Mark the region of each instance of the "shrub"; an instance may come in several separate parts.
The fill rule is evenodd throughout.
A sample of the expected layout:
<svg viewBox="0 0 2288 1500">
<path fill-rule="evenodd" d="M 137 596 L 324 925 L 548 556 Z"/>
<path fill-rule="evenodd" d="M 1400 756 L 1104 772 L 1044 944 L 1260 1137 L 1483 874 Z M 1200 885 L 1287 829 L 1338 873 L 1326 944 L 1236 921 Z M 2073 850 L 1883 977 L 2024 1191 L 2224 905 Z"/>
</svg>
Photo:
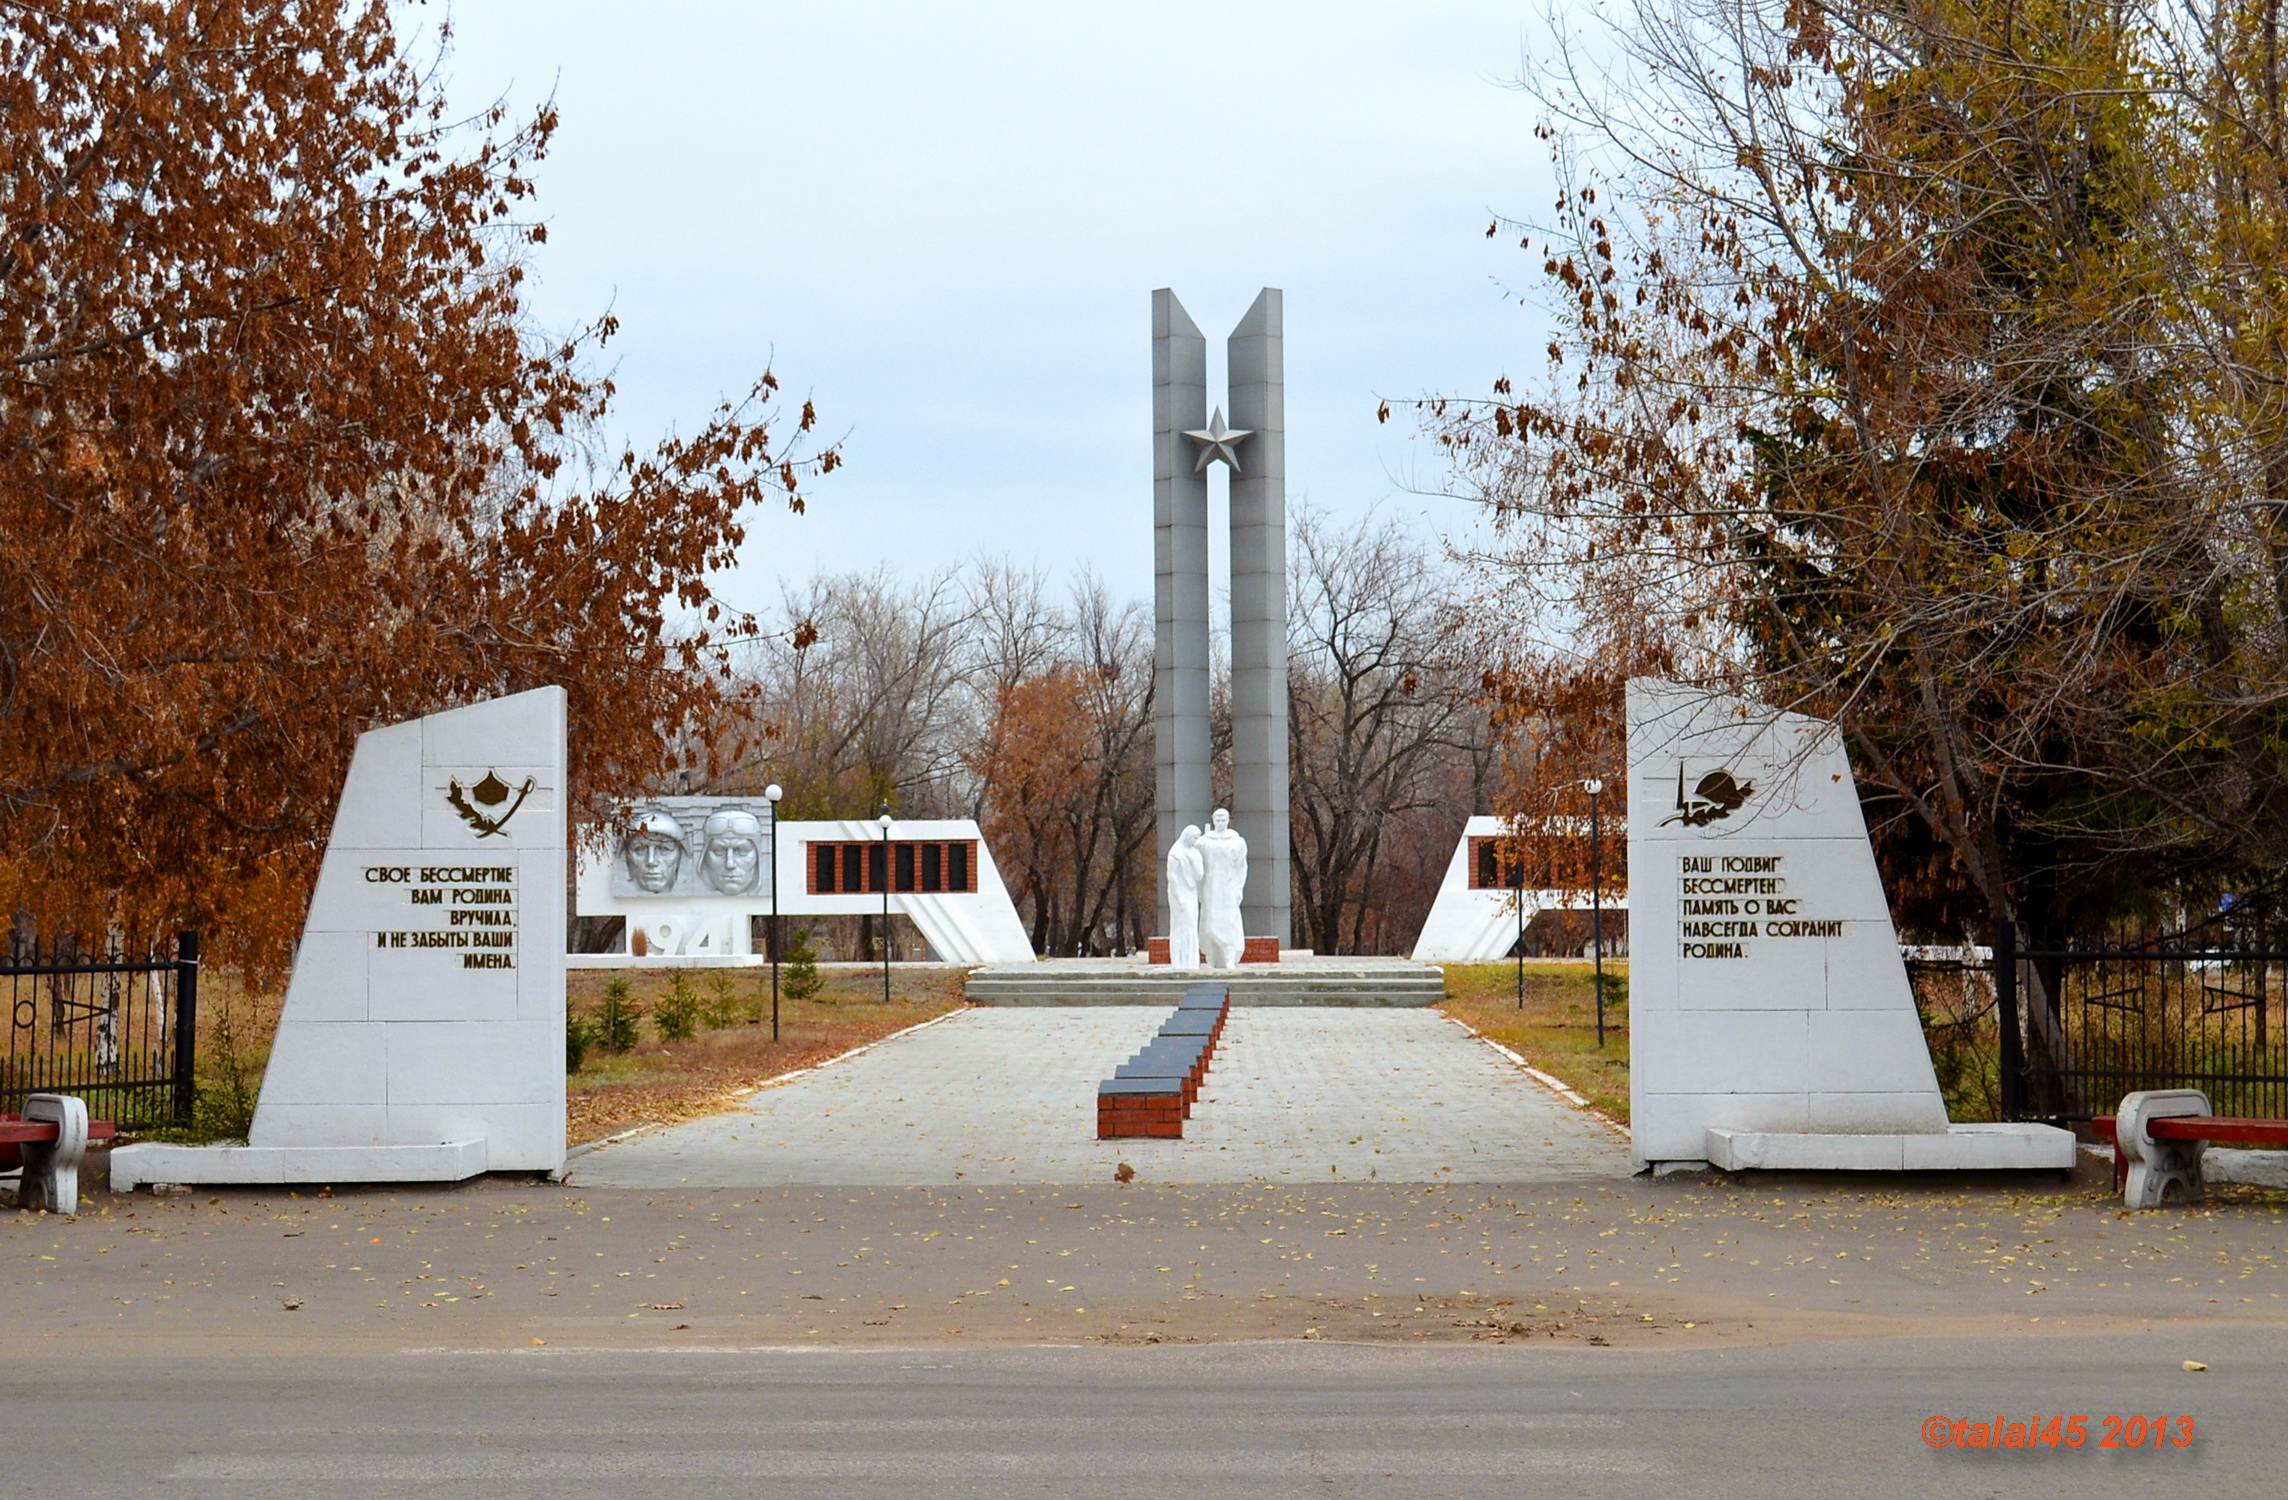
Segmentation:
<svg viewBox="0 0 2288 1500">
<path fill-rule="evenodd" d="M 699 996 L 692 986 L 687 973 L 679 969 L 670 972 L 667 993 L 654 1006 L 653 1021 L 656 1032 L 662 1041 L 678 1041 L 690 1039 L 697 1030 L 700 1006 Z"/>
<path fill-rule="evenodd" d="M 726 970 L 718 969 L 710 972 L 707 981 L 708 997 L 704 1007 L 705 1024 L 711 1029 L 723 1029 L 737 1024 L 746 1008 L 732 975 Z"/>
<path fill-rule="evenodd" d="M 811 945 L 808 926 L 798 926 L 782 957 L 784 965 L 781 986 L 785 998 L 798 1002 L 809 1001 L 819 996 L 826 984 L 818 969 L 817 956 Z"/>
<path fill-rule="evenodd" d="M 598 1040 L 605 1049 L 616 1054 L 623 1054 L 631 1050 L 639 1041 L 639 1025 L 644 1015 L 641 1007 L 631 1000 L 629 982 L 624 979 L 613 979 L 604 988 L 604 1006 Z"/>
<path fill-rule="evenodd" d="M 566 1070 L 568 1075 L 576 1073 L 582 1068 L 588 1049 L 599 1041 L 599 1027 L 574 1009 L 568 999 L 566 1025 Z"/>
<path fill-rule="evenodd" d="M 1628 975 L 1607 970 L 1602 975 L 1604 990 L 1604 1002 L 1609 1018 L 1615 1009 L 1626 1005 L 1628 992 Z M 1592 974 L 1591 981 L 1592 1000 L 1594 1000 L 1596 975 Z"/>
</svg>

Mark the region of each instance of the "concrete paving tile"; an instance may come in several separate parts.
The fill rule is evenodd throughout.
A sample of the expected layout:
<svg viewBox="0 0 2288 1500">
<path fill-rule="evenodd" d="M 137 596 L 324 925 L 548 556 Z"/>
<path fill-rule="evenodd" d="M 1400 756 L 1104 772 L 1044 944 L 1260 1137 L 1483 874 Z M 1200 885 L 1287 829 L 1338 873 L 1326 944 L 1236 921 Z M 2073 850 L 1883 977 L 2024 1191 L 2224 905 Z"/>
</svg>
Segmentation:
<svg viewBox="0 0 2288 1500">
<path fill-rule="evenodd" d="M 915 1186 L 992 1183 L 1073 1184 L 1108 1180 L 1124 1160 L 1147 1182 L 1548 1182 L 1628 1176 L 1628 1145 L 1604 1124 L 1563 1102 L 1437 1011 L 1409 1008 L 1234 1008 L 1183 1140 L 1095 1139 L 1095 1085 L 1151 1037 L 1166 1012 L 1147 1006 L 974 1009 L 757 1095 L 735 1112 L 637 1137 L 576 1157 L 567 1176 L 575 1186 L 752 1187 L 808 1184 Z"/>
</svg>

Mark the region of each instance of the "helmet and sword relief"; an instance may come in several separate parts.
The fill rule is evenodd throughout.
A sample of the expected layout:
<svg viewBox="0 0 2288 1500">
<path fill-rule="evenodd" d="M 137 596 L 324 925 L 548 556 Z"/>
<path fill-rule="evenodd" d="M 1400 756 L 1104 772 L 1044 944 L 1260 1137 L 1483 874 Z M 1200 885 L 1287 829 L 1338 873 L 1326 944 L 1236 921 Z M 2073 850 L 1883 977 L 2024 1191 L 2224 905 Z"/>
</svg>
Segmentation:
<svg viewBox="0 0 2288 1500">
<path fill-rule="evenodd" d="M 1755 792 L 1755 784 L 1739 782 L 1728 770 L 1718 769 L 1703 775 L 1687 795 L 1685 763 L 1679 761 L 1675 813 L 1661 821 L 1661 826 L 1680 822 L 1689 827 L 1701 827 L 1726 818 L 1739 809 Z"/>
</svg>

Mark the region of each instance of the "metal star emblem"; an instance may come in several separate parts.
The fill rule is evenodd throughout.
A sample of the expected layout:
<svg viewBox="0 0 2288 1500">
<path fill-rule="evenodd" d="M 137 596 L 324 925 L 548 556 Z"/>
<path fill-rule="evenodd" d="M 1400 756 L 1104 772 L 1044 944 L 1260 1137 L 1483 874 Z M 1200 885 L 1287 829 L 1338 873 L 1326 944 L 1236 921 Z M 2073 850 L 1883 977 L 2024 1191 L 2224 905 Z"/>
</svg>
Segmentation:
<svg viewBox="0 0 2288 1500">
<path fill-rule="evenodd" d="M 1236 475 L 1243 472 L 1237 454 L 1237 445 L 1247 437 L 1253 435 L 1253 430 L 1227 429 L 1220 407 L 1214 411 L 1207 429 L 1186 431 L 1184 435 L 1201 445 L 1194 473 L 1204 471 L 1210 462 L 1221 460 Z"/>
</svg>

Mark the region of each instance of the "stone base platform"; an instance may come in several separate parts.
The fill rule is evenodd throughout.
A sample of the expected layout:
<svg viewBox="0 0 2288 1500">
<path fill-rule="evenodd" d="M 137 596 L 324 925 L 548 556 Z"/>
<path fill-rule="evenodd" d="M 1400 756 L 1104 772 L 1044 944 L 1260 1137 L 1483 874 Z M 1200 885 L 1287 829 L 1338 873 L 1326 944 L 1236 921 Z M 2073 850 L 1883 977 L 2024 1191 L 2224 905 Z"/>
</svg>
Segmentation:
<svg viewBox="0 0 2288 1500">
<path fill-rule="evenodd" d="M 1724 1170 L 1921 1171 L 1932 1170 L 2072 1170 L 2077 1162 L 2077 1144 L 2070 1131 L 2040 1124 L 2010 1123 L 2002 1124 L 1953 1124 L 1942 1134 L 1830 1134 L 1755 1132 L 1710 1128 L 1705 1132 L 1708 1163 Z"/>
<path fill-rule="evenodd" d="M 151 1183 L 192 1184 L 293 1184 L 451 1182 L 471 1178 L 488 1170 L 487 1142 L 483 1137 L 440 1144 L 341 1148 L 314 1147 L 202 1146 L 144 1142 L 114 1149 L 109 1164 L 111 1186 L 120 1192 Z"/>
<path fill-rule="evenodd" d="M 996 1006 L 1042 1006 L 1175 1005 L 1191 985 L 1206 981 L 1229 984 L 1233 1006 L 1414 1007 L 1436 1004 L 1444 998 L 1444 976 L 1441 968 L 1404 959 L 1309 957 L 1220 971 L 1148 965 L 1125 959 L 1051 959 L 1028 964 L 990 965 L 970 972 L 965 997 L 973 1004 Z"/>
</svg>

